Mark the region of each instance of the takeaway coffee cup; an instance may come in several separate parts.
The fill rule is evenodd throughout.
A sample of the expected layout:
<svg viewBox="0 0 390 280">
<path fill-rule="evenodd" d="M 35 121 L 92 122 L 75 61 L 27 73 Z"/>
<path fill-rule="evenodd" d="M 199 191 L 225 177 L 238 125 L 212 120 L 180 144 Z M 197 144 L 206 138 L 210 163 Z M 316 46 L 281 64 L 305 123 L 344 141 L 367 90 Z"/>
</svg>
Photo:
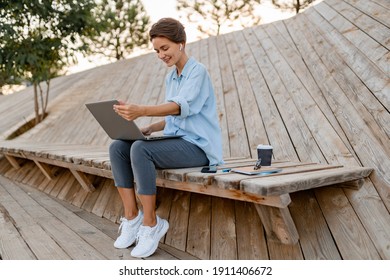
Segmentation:
<svg viewBox="0 0 390 280">
<path fill-rule="evenodd" d="M 257 146 L 258 159 L 261 159 L 261 166 L 269 166 L 271 165 L 272 157 L 273 147 L 269 145 L 263 145 L 261 144 Z"/>
</svg>

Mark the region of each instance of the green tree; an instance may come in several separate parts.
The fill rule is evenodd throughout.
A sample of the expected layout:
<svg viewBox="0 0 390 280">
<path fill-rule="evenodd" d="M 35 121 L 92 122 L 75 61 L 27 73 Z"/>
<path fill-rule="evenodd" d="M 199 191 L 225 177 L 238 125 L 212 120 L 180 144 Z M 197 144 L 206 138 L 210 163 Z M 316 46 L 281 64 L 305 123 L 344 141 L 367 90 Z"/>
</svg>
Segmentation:
<svg viewBox="0 0 390 280">
<path fill-rule="evenodd" d="M 140 0 L 103 0 L 99 5 L 97 9 L 97 15 L 104 27 L 99 38 L 93 42 L 93 51 L 96 53 L 119 60 L 125 58 L 137 47 L 147 46 L 149 42 L 148 39 L 148 32 L 150 20 L 146 13 L 143 5 Z"/>
<path fill-rule="evenodd" d="M 0 0 L 0 71 L 4 80 L 12 79 L 17 80 L 22 79 L 32 84 L 34 88 L 34 107 L 37 124 L 45 117 L 49 96 L 50 80 L 61 73 L 65 66 L 74 61 L 76 52 L 88 50 L 88 44 L 83 43 L 83 39 L 97 35 L 99 27 L 92 11 L 96 5 L 93 0 L 58 0 L 54 1 L 48 0 L 16 0 L 10 1 Z"/>
<path fill-rule="evenodd" d="M 236 24 L 239 24 L 243 28 L 252 26 L 257 24 L 260 22 L 260 18 L 254 11 L 257 5 L 260 4 L 261 0 L 177 0 L 177 9 L 186 15 L 189 22 L 198 23 L 197 29 L 202 33 L 211 36 L 220 34 L 222 28 L 230 29 Z M 211 23 L 208 25 L 204 23 Z"/>
<path fill-rule="evenodd" d="M 272 0 L 272 4 L 281 9 L 288 10 L 293 10 L 298 14 L 300 10 L 302 10 L 306 8 L 312 3 L 316 0 L 288 0 L 291 2 L 287 3 L 286 4 L 286 0 Z"/>
</svg>

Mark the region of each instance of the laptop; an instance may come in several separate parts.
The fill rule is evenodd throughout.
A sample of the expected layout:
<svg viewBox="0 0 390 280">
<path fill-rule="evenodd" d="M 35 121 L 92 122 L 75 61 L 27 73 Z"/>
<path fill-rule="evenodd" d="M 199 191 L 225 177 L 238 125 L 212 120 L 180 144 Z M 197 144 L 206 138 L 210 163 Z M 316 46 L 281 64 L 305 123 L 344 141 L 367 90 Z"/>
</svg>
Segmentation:
<svg viewBox="0 0 390 280">
<path fill-rule="evenodd" d="M 183 135 L 167 135 L 149 136 L 145 136 L 138 127 L 134 121 L 128 121 L 123 118 L 116 113 L 113 108 L 114 105 L 120 103 L 116 100 L 107 100 L 109 101 L 104 101 L 89 103 L 85 104 L 88 109 L 92 114 L 111 139 L 122 140 L 159 140 L 164 139 L 179 138 Z"/>
</svg>

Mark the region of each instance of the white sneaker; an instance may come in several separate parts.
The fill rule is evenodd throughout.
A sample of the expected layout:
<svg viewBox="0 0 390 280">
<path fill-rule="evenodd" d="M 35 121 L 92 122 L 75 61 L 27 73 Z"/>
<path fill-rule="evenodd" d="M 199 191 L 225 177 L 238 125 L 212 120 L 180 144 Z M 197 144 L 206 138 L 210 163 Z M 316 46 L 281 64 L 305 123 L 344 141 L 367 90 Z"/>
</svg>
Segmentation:
<svg viewBox="0 0 390 280">
<path fill-rule="evenodd" d="M 131 256 L 140 258 L 144 258 L 149 256 L 153 254 L 157 249 L 160 240 L 167 232 L 169 227 L 169 223 L 165 220 L 157 216 L 157 224 L 153 227 L 145 226 L 141 225 L 137 237 L 137 244 L 135 248 L 131 251 Z"/>
<path fill-rule="evenodd" d="M 141 225 L 142 225 L 143 218 L 143 214 L 140 210 L 136 218 L 129 220 L 123 217 L 120 219 L 121 223 L 118 232 L 120 232 L 120 235 L 116 240 L 113 246 L 119 249 L 123 249 L 126 248 L 130 246 L 135 242 L 137 234 Z"/>
</svg>

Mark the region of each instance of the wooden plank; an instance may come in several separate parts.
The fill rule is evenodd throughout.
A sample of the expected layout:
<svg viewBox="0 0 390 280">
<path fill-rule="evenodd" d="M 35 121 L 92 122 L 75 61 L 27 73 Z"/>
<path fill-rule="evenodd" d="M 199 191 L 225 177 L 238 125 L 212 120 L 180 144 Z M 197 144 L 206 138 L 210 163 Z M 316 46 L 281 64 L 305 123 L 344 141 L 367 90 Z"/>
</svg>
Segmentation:
<svg viewBox="0 0 390 280">
<path fill-rule="evenodd" d="M 253 33 L 249 33 L 244 30 L 244 34 L 247 35 L 253 52 L 255 52 L 256 57 L 263 58 L 256 61 L 261 69 L 268 87 L 271 92 L 273 98 L 278 105 L 278 109 L 284 122 L 284 127 L 288 129 L 289 138 L 292 142 L 301 143 L 293 148 L 299 155 L 301 161 L 318 162 L 318 158 L 321 156 L 317 146 L 313 141 L 311 133 L 304 122 L 300 113 L 290 96 L 287 88 L 276 69 L 274 63 L 277 65 L 277 61 L 281 59 L 280 56 L 273 55 L 274 49 L 272 42 L 265 32 L 260 26 L 253 29 Z M 291 155 L 293 150 L 290 150 L 288 154 Z M 255 51 L 253 45 L 257 45 Z"/>
<path fill-rule="evenodd" d="M 279 241 L 284 244 L 295 244 L 299 241 L 299 236 L 293 220 L 287 207 L 283 208 L 272 207 L 255 204 L 255 207 L 259 215 L 267 234 L 267 239 L 271 240 L 275 240 Z"/>
<path fill-rule="evenodd" d="M 247 170 L 252 171 L 256 161 L 254 160 L 249 164 L 245 164 L 233 166 L 229 168 L 223 169 L 218 168 L 217 172 L 213 173 L 204 173 L 199 170 L 198 171 L 194 171 L 185 175 L 185 182 L 189 184 L 194 183 L 204 186 L 214 185 L 222 189 L 239 189 L 239 181 L 243 179 L 254 178 L 251 176 L 237 172 L 237 170 Z M 258 174 L 257 177 L 270 175 L 268 174 Z M 281 166 L 273 165 L 273 167 L 278 168 L 282 168 Z M 281 172 L 277 173 L 280 175 Z M 242 176 L 235 176 L 240 175 Z"/>
<path fill-rule="evenodd" d="M 53 180 L 53 174 L 52 174 L 50 166 L 44 163 L 42 163 L 36 160 L 34 160 L 34 162 L 38 167 L 43 174 L 50 180 Z"/>
<path fill-rule="evenodd" d="M 372 172 L 372 168 L 358 167 L 344 167 L 340 168 L 332 169 L 295 174 L 273 177 L 272 176 L 261 178 L 244 180 L 240 183 L 242 191 L 249 193 L 254 193 L 267 196 L 272 196 L 304 190 L 316 188 L 360 179 L 367 177 Z"/>
<path fill-rule="evenodd" d="M 89 223 L 70 211 L 62 205 L 50 198 L 42 194 L 34 188 L 27 186 L 22 186 L 23 190 L 28 193 L 33 199 L 59 220 L 70 228 L 92 246 L 102 253 L 106 258 L 111 259 L 121 259 L 124 253 L 123 250 L 119 250 L 113 247 L 114 240 Z"/>
<path fill-rule="evenodd" d="M 68 196 L 68 193 L 71 193 L 75 188 L 80 187 L 81 187 L 77 180 L 75 179 L 73 175 L 72 174 L 73 181 L 67 181 L 67 184 L 62 187 L 59 192 L 57 196 L 55 196 L 59 199 L 67 201 L 69 200 L 65 198 Z"/>
<path fill-rule="evenodd" d="M 270 255 L 270 260 L 303 260 L 304 258 L 300 247 L 299 244 L 292 245 L 290 244 L 284 244 L 279 242 L 279 241 L 274 240 L 270 240 L 266 243 L 268 244 L 268 248 Z"/>
<path fill-rule="evenodd" d="M 254 55 L 252 56 L 248 55 L 244 62 L 246 70 L 256 97 L 258 107 L 259 107 L 267 136 L 274 149 L 274 155 L 276 159 L 283 159 L 298 160 L 297 156 L 286 129 L 279 111 L 278 107 L 272 94 L 277 85 L 271 82 L 267 83 L 266 78 L 267 73 L 262 73 L 268 71 L 260 61 L 260 58 L 266 59 L 265 63 L 268 62 L 260 42 L 255 36 L 254 29 L 246 29 L 242 32 L 237 33 L 235 37 L 237 42 L 243 41 L 247 41 L 249 46 L 245 45 L 240 46 L 240 52 L 244 55 L 250 51 Z"/>
<path fill-rule="evenodd" d="M 76 206 L 81 207 L 83 204 L 86 198 L 90 192 L 85 190 L 84 188 L 80 187 L 76 193 L 75 194 L 73 199 L 71 203 Z"/>
<path fill-rule="evenodd" d="M 360 259 L 381 259 L 372 241 L 367 234 L 355 212 L 348 201 L 345 197 L 341 189 L 328 187 L 320 189 L 317 191 L 327 195 L 322 195 L 318 201 L 321 208 L 327 221 L 327 223 L 331 231 L 343 259 L 351 259 L 355 260 Z"/>
<path fill-rule="evenodd" d="M 44 180 L 48 180 L 47 179 L 42 173 L 37 166 L 36 168 L 35 166 L 35 174 L 31 179 L 31 180 L 27 182 L 23 182 L 21 183 L 29 184 L 31 186 L 35 186 L 37 188 Z"/>
<path fill-rule="evenodd" d="M 364 184 L 364 179 L 358 179 L 360 180 L 355 180 L 342 183 L 339 184 L 340 186 L 350 188 L 355 190 L 359 190 Z"/>
<path fill-rule="evenodd" d="M 97 216 L 65 202 L 58 200 L 57 202 L 59 203 L 79 217 L 93 226 L 103 233 L 108 236 L 113 240 L 117 238 L 118 234 L 118 225 L 106 219 Z M 150 259 L 162 259 L 166 260 L 189 259 L 187 260 L 194 259 L 194 257 L 184 252 L 175 249 L 169 246 L 160 243 L 158 248 L 155 254 L 147 258 Z M 119 250 L 120 254 L 118 253 L 119 258 L 124 259 L 133 259 L 130 255 L 131 250 L 125 249 L 123 250 Z M 115 251 L 119 251 L 116 248 Z"/>
<path fill-rule="evenodd" d="M 12 218 L 18 226 L 19 232 L 37 259 L 43 259 L 48 260 L 52 259 L 57 260 L 62 260 L 71 258 L 64 251 L 40 225 L 39 226 L 30 213 L 25 211 L 6 190 L 4 186 L 8 184 L 14 187 L 12 183 L 4 178 L 0 177 L 2 181 L 0 188 L 0 203 L 5 207 Z"/>
<path fill-rule="evenodd" d="M 34 200 L 25 192 L 15 185 L 8 184 L 4 186 L 7 190 L 23 208 L 27 210 L 32 220 L 41 226 L 44 230 L 56 243 L 60 245 L 63 250 L 73 259 L 105 259 L 98 251 L 88 244 L 70 228 L 66 226 L 63 222 L 56 218 Z"/>
<path fill-rule="evenodd" d="M 61 192 L 62 188 L 63 188 L 69 185 L 72 185 L 74 181 L 75 180 L 73 175 L 67 170 L 64 170 L 64 176 L 62 180 L 59 180 L 59 182 L 55 184 L 55 186 L 50 190 L 49 194 L 54 197 L 57 197 L 60 192 Z"/>
<path fill-rule="evenodd" d="M 65 185 L 68 178 L 67 173 L 65 169 L 62 169 L 59 173 L 58 177 L 53 180 L 50 180 L 46 178 L 47 183 L 43 185 L 44 187 L 43 192 L 47 193 L 48 194 L 59 185 Z"/>
<path fill-rule="evenodd" d="M 334 17 L 331 22 L 337 29 L 341 33 L 388 76 L 390 75 L 390 67 L 388 61 L 389 50 L 385 47 L 386 45 L 390 46 L 390 29 L 380 24 L 372 18 L 342 1 L 336 1 L 334 0 L 326 2 L 341 15 L 340 16 Z M 356 26 L 357 28 L 353 29 L 350 27 Z M 351 24 L 346 24 L 347 20 Z"/>
<path fill-rule="evenodd" d="M 83 203 L 81 207 L 83 209 L 89 212 L 91 212 L 100 194 L 102 189 L 102 185 L 103 185 L 105 180 L 109 180 L 108 179 L 100 177 L 96 177 L 93 183 L 96 188 L 95 191 L 89 193 Z"/>
<path fill-rule="evenodd" d="M 95 188 L 89 178 L 82 172 L 72 169 L 70 169 L 71 172 L 80 184 L 84 190 L 88 191 L 86 192 L 91 192 L 95 190 Z"/>
<path fill-rule="evenodd" d="M 34 166 L 33 170 L 26 176 L 20 181 L 25 184 L 30 183 L 35 180 L 36 177 L 41 176 L 43 177 L 42 172 L 39 170 L 40 169 Z"/>
<path fill-rule="evenodd" d="M 32 260 L 37 259 L 24 241 L 22 236 L 19 234 L 18 230 L 15 226 L 7 210 L 0 204 L 0 255 L 2 260 Z"/>
<path fill-rule="evenodd" d="M 236 87 L 234 81 L 233 71 L 230 64 L 229 55 L 226 47 L 226 43 L 222 37 L 219 37 L 217 41 L 217 45 L 219 57 L 219 66 L 221 70 L 222 86 L 224 99 L 224 103 L 229 105 L 229 114 L 227 114 L 227 121 L 230 149 L 230 153 L 229 157 L 243 156 L 248 158 L 250 155 L 250 150 L 248 144 L 248 140 L 246 136 L 245 126 Z"/>
<path fill-rule="evenodd" d="M 252 203 L 240 202 L 236 201 L 235 204 L 236 225 L 237 239 L 237 243 L 238 259 L 243 260 L 264 260 L 269 259 L 266 241 L 266 236 L 265 238 L 263 227 L 258 214 L 253 204 Z"/>
<path fill-rule="evenodd" d="M 368 15 L 372 17 L 376 20 L 380 22 L 390 28 L 390 20 L 388 16 L 388 11 L 382 8 L 384 7 L 380 5 L 373 1 L 355 0 L 345 0 L 349 3 L 359 9 L 363 11 Z"/>
<path fill-rule="evenodd" d="M 70 188 L 68 192 L 66 194 L 64 198 L 64 201 L 71 203 L 75 200 L 81 188 L 80 184 L 79 184 L 76 179 L 75 182 L 77 182 L 77 184 L 73 184 L 72 188 Z"/>
<path fill-rule="evenodd" d="M 30 162 L 25 162 L 22 167 L 22 168 L 16 171 L 18 172 L 14 175 L 17 175 L 12 179 L 18 182 L 22 181 L 23 179 L 35 169 L 34 163 Z"/>
<path fill-rule="evenodd" d="M 245 40 L 240 41 L 238 44 L 235 39 L 236 33 L 229 33 L 224 36 L 228 52 L 230 53 L 229 59 L 231 59 L 232 67 L 242 113 L 245 127 L 252 128 L 246 130 L 246 136 L 248 139 L 250 154 L 251 158 L 257 157 L 257 146 L 260 144 L 268 144 L 269 142 L 267 138 L 264 125 L 259 110 L 254 93 L 245 69 L 244 62 L 248 57 L 253 55 L 249 52 L 244 52 L 241 57 L 240 48 L 246 44 Z"/>
<path fill-rule="evenodd" d="M 198 180 L 194 178 L 194 172 L 199 175 L 202 167 L 190 167 L 192 168 L 169 169 L 157 170 L 159 179 L 161 178 L 173 181 L 179 181 L 183 182 L 185 181 L 198 182 L 203 184 L 205 181 L 209 182 L 210 180 Z M 218 170 L 226 169 L 234 167 L 246 166 L 255 163 L 257 159 L 241 159 L 237 160 L 224 160 L 225 164 L 218 166 Z M 209 178 L 208 176 L 213 176 L 213 174 L 203 174 L 203 176 Z"/>
<path fill-rule="evenodd" d="M 106 181 L 102 184 L 100 193 L 93 207 L 91 212 L 100 217 L 103 217 L 105 209 L 111 196 L 113 195 L 113 184 L 112 180 L 104 180 Z"/>
<path fill-rule="evenodd" d="M 260 204 L 273 206 L 278 207 L 286 207 L 291 201 L 289 195 L 272 196 L 266 197 L 253 194 L 248 194 L 241 191 L 232 189 L 232 190 L 225 189 L 221 189 L 214 186 L 205 186 L 198 184 L 194 184 L 157 179 L 157 185 L 164 188 L 168 188 L 176 190 L 209 195 L 222 198 L 227 198 L 236 200 L 252 202 Z"/>
<path fill-rule="evenodd" d="M 178 191 L 174 194 L 169 219 L 169 223 L 170 227 L 166 235 L 165 240 L 165 244 L 169 245 L 183 251 L 186 249 L 187 235 L 188 221 L 190 205 L 190 193 Z"/>
<path fill-rule="evenodd" d="M 210 258 L 210 239 L 211 231 L 210 227 L 211 223 L 211 197 L 203 195 L 195 194 L 191 194 L 191 199 L 189 219 L 188 226 L 188 232 L 186 248 L 186 252 L 187 252 L 201 259 L 205 260 Z"/>
<path fill-rule="evenodd" d="M 356 81 L 355 91 L 359 90 L 363 92 L 362 96 L 357 95 L 356 97 L 362 99 L 373 94 L 378 100 L 372 99 L 375 106 L 380 100 L 380 104 L 389 110 L 390 106 L 390 100 L 389 96 L 390 88 L 388 82 L 388 76 L 378 69 L 365 55 L 360 52 L 341 34 L 326 20 L 330 20 L 326 13 L 332 11 L 325 4 L 317 6 L 307 14 L 308 18 L 312 21 L 324 38 L 332 44 L 332 52 L 327 54 L 330 56 L 336 51 L 338 55 L 329 60 L 328 63 L 336 63 L 331 66 L 333 67 L 337 66 L 338 71 L 345 71 L 345 73 L 338 78 L 349 80 Z M 350 68 L 340 66 L 340 61 L 345 61 Z M 355 75 L 347 74 L 352 71 L 356 74 Z M 327 19 L 324 19 L 320 16 L 317 15 L 319 13 Z M 367 86 L 371 91 L 364 90 Z M 366 106 L 372 105 L 363 103 Z M 343 59 L 341 60 L 337 57 L 339 56 Z M 363 85 L 360 87 L 356 87 L 359 85 Z M 355 78 L 357 75 L 359 79 Z"/>
<path fill-rule="evenodd" d="M 390 3 L 386 0 L 374 0 L 372 1 L 386 9 L 390 10 Z"/>
<path fill-rule="evenodd" d="M 218 49 L 216 45 L 216 37 L 213 36 L 209 38 L 209 65 L 209 70 L 210 76 L 213 83 L 216 98 L 218 117 L 221 130 L 223 154 L 224 159 L 231 156 L 230 148 L 228 131 L 227 114 L 227 109 L 225 103 L 223 91 L 222 79 L 219 64 L 219 60 Z"/>
<path fill-rule="evenodd" d="M 390 248 L 388 245 L 390 242 L 390 215 L 384 204 L 373 185 L 372 184 L 369 179 L 365 179 L 362 187 L 357 191 L 347 188 L 343 189 L 364 227 L 369 235 L 382 259 L 390 259 Z"/>
<path fill-rule="evenodd" d="M 283 29 L 284 33 L 281 33 L 273 26 L 277 24 L 266 25 L 265 30 L 285 60 L 278 72 L 286 74 L 282 75 L 288 77 L 292 80 L 286 82 L 289 86 L 290 95 L 311 131 L 314 131 L 313 136 L 323 152 L 328 152 L 324 156 L 328 158 L 336 159 L 340 157 L 349 157 L 353 150 L 341 128 L 315 80 L 303 60 L 301 55 L 294 44 L 294 48 L 291 47 L 286 38 L 292 39 L 290 34 L 287 29 Z M 279 25 L 284 25 L 279 21 Z M 328 149 L 329 145 L 333 148 Z"/>
<path fill-rule="evenodd" d="M 291 195 L 292 199 L 292 203 L 288 206 L 298 231 L 300 238 L 300 243 L 304 256 L 306 260 L 339 260 L 341 257 L 334 240 L 330 232 L 315 196 L 312 191 L 298 192 Z"/>
<path fill-rule="evenodd" d="M 4 155 L 5 159 L 6 158 L 13 168 L 18 169 L 22 168 L 21 167 L 19 163 L 18 162 L 15 157 L 5 154 Z"/>
<path fill-rule="evenodd" d="M 0 155 L 0 174 L 5 174 L 8 170 L 13 168 L 12 166 L 6 158 L 1 154 Z"/>
<path fill-rule="evenodd" d="M 234 201 L 215 197 L 212 198 L 211 239 L 211 254 L 210 259 L 217 260 L 226 260 L 237 259 L 237 241 L 235 220 Z"/>
<path fill-rule="evenodd" d="M 160 216 L 160 217 L 169 221 L 169 218 L 172 205 L 174 191 L 173 190 L 159 187 L 157 188 L 156 209 L 156 215 Z M 166 238 L 166 235 L 165 235 L 162 242 L 164 243 Z"/>
<path fill-rule="evenodd" d="M 112 174 L 111 170 L 102 169 L 94 167 L 92 167 L 81 165 L 74 165 L 76 164 L 61 161 L 42 158 L 32 157 L 29 156 L 29 159 L 36 159 L 40 161 L 40 162 L 44 162 L 49 164 L 54 165 L 65 168 L 72 169 L 82 172 L 108 178 L 112 178 Z"/>
<path fill-rule="evenodd" d="M 212 177 L 211 183 L 216 185 L 222 189 L 240 189 L 240 182 L 244 180 L 262 178 L 268 177 L 283 176 L 290 174 L 297 174 L 306 172 L 319 171 L 329 169 L 333 169 L 343 167 L 340 165 L 326 165 L 311 163 L 287 163 L 283 164 L 276 164 L 271 166 L 282 169 L 281 172 L 269 174 L 257 175 L 247 175 L 234 172 L 227 173 Z"/>
<path fill-rule="evenodd" d="M 103 217 L 114 222 L 118 220 L 122 216 L 123 210 L 123 203 L 120 196 L 118 191 L 115 189 L 111 187 L 111 191 L 112 193 L 109 200 L 107 205 L 103 214 Z"/>
<path fill-rule="evenodd" d="M 351 84 L 350 82 L 340 81 L 340 83 L 336 83 L 337 76 L 334 77 L 326 68 L 323 63 L 327 63 L 334 60 L 333 48 L 324 48 L 325 40 L 321 37 L 312 36 L 317 33 L 312 27 L 304 21 L 294 21 L 288 26 L 296 30 L 289 32 L 296 36 L 295 42 L 299 42 L 298 47 L 303 47 L 301 53 L 322 91 L 327 94 L 324 95 L 338 119 L 359 158 L 365 166 L 375 166 L 377 171 L 371 175 L 380 194 L 388 209 L 390 209 L 389 188 L 386 186 L 390 184 L 390 178 L 387 178 L 390 171 L 389 166 L 381 164 L 389 159 L 386 155 L 390 154 L 383 145 L 387 145 L 388 141 L 382 142 L 376 135 L 379 131 L 376 130 L 372 131 L 376 124 L 362 116 L 362 111 L 354 108 L 352 103 L 345 95 L 339 84 L 342 83 Z M 334 67 L 339 62 L 335 61 L 328 66 Z M 338 70 L 331 68 L 331 73 Z M 304 32 L 297 32 L 300 30 Z"/>
</svg>

